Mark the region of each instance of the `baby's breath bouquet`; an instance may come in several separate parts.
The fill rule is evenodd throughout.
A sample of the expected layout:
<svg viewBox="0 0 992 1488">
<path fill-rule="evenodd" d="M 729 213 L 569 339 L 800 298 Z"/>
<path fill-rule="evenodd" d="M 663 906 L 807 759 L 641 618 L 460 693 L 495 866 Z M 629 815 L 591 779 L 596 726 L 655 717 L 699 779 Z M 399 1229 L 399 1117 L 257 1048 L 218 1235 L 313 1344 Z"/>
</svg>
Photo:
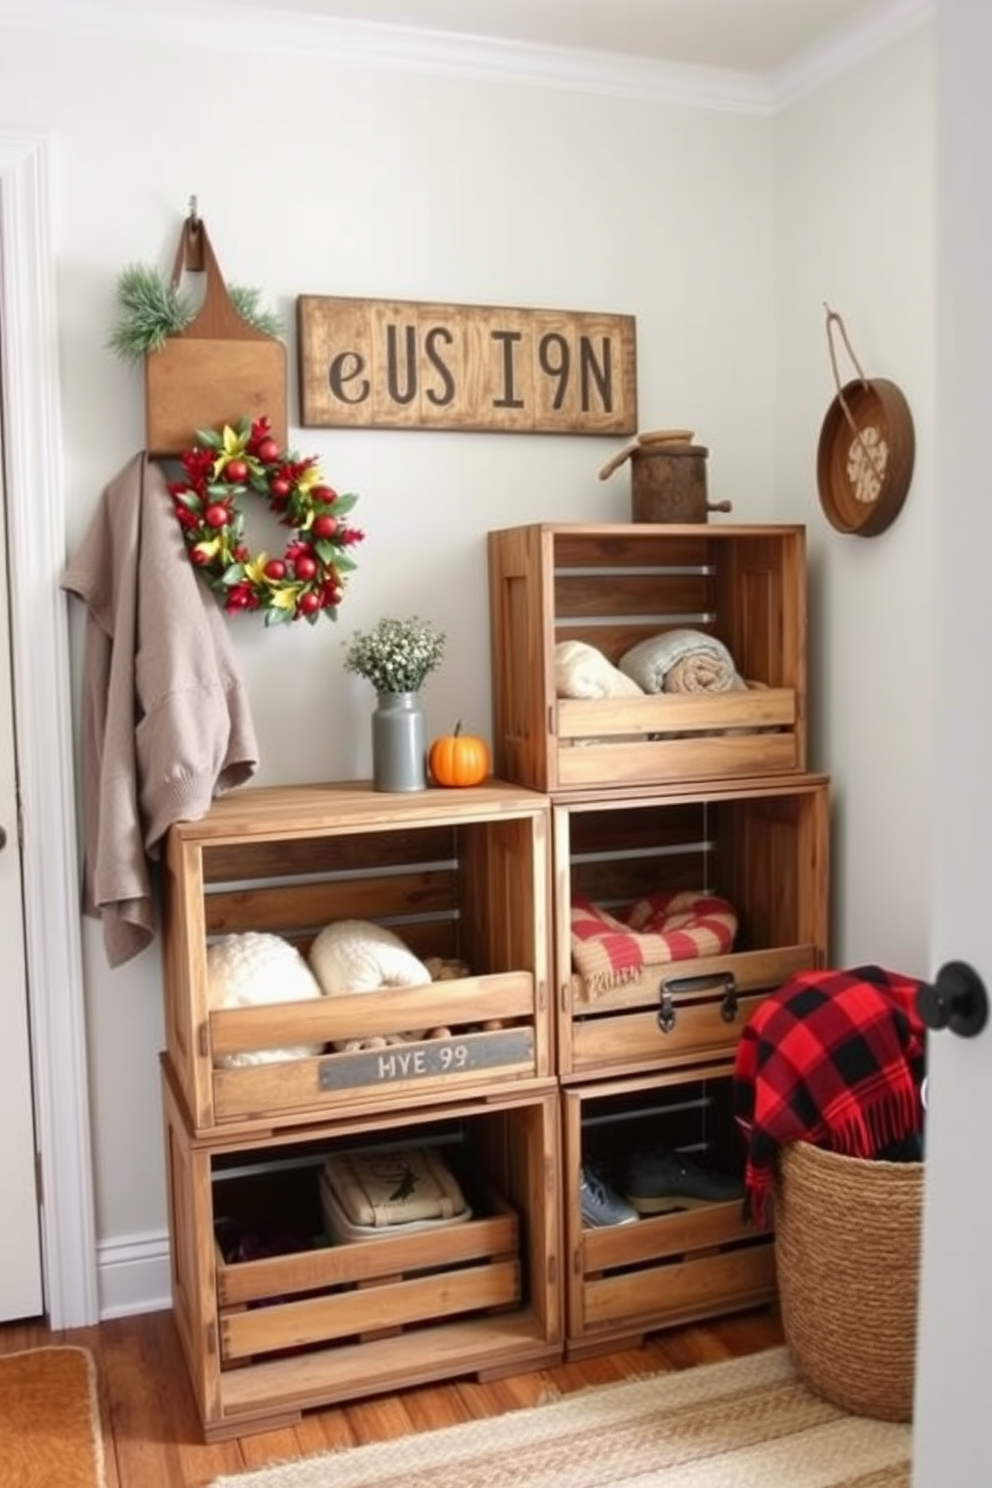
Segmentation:
<svg viewBox="0 0 992 1488">
<path fill-rule="evenodd" d="M 443 656 L 446 636 L 429 622 L 415 616 L 404 618 L 387 617 L 382 619 L 368 632 L 356 631 L 347 644 L 344 666 L 346 671 L 356 673 L 371 682 L 377 693 L 406 693 L 419 691 L 429 674 L 438 667 Z"/>
</svg>

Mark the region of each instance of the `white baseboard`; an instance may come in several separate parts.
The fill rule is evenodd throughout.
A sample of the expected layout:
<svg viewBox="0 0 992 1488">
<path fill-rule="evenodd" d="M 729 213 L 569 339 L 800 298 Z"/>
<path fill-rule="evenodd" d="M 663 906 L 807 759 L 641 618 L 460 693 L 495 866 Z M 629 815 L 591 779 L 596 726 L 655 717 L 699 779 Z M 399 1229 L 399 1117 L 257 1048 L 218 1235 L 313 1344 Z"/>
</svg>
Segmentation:
<svg viewBox="0 0 992 1488">
<path fill-rule="evenodd" d="M 119 1237 L 97 1243 L 97 1258 L 99 1315 L 100 1321 L 170 1308 L 172 1304 L 170 1272 L 170 1253 L 168 1232 L 161 1232 Z"/>
</svg>

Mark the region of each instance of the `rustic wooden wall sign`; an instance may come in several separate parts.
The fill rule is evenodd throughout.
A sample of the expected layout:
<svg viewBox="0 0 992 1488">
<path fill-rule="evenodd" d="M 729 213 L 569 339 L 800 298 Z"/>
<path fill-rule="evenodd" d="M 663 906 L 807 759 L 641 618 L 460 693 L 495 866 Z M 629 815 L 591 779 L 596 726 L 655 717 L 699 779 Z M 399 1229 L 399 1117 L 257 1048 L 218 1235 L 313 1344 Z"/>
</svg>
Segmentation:
<svg viewBox="0 0 992 1488">
<path fill-rule="evenodd" d="M 632 434 L 637 427 L 635 322 L 633 316 L 300 295 L 297 301 L 301 423 L 307 427 L 419 428 L 486 431 L 610 435 Z"/>
</svg>

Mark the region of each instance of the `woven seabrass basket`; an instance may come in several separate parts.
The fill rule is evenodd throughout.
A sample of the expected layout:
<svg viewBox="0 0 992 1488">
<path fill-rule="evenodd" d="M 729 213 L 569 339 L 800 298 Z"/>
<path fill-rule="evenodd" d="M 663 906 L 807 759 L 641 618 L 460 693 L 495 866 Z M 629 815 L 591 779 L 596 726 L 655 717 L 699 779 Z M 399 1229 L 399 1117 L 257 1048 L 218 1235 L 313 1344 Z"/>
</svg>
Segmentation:
<svg viewBox="0 0 992 1488">
<path fill-rule="evenodd" d="M 923 1164 L 863 1160 L 820 1149 L 802 1141 L 785 1146 L 779 1156 L 775 1190 L 775 1250 L 784 1337 L 797 1372 L 816 1393 L 851 1412 L 887 1420 L 907 1421 L 912 1418 L 923 1179 Z"/>
</svg>

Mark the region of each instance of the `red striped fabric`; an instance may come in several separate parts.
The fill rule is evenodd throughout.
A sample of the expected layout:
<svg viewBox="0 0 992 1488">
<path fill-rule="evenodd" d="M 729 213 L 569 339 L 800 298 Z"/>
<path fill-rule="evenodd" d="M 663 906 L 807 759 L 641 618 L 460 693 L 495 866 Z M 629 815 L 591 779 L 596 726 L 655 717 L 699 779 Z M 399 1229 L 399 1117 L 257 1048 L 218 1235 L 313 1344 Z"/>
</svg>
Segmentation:
<svg viewBox="0 0 992 1488">
<path fill-rule="evenodd" d="M 618 917 L 582 896 L 572 897 L 570 930 L 573 966 L 593 994 L 637 978 L 645 969 L 694 958 L 724 954 L 732 948 L 738 925 L 737 913 L 728 902 L 710 893 L 691 891 L 657 893 L 636 903 Z"/>
</svg>

